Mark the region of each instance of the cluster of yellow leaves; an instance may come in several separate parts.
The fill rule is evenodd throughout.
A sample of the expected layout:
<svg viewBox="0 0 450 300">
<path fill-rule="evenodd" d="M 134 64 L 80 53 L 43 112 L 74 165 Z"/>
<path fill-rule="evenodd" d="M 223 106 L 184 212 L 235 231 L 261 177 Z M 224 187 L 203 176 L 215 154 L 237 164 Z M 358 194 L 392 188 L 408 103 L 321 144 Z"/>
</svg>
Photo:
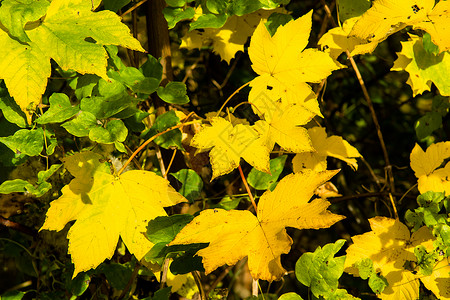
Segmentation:
<svg viewBox="0 0 450 300">
<path fill-rule="evenodd" d="M 146 254 L 153 245 L 144 235 L 149 220 L 157 217 L 166 215 L 164 208 L 187 200 L 173 189 L 166 180 L 152 172 L 135 170 L 129 171 L 119 176 L 112 174 L 108 165 L 102 162 L 102 157 L 92 152 L 81 152 L 63 159 L 66 168 L 75 178 L 67 185 L 63 187 L 61 197 L 52 202 L 46 216 L 46 220 L 40 230 L 62 230 L 69 221 L 77 220 L 68 232 L 69 246 L 69 252 L 75 267 L 73 278 L 80 272 L 94 268 L 113 255 L 120 236 L 128 249 L 139 261 Z"/>
<path fill-rule="evenodd" d="M 422 194 L 428 191 L 441 192 L 445 192 L 448 196 L 450 193 L 450 161 L 443 167 L 440 166 L 450 157 L 450 142 L 440 142 L 429 146 L 425 152 L 421 148 L 417 143 L 410 154 L 411 167 L 418 179 L 418 188 L 420 193 Z"/>
<path fill-rule="evenodd" d="M 244 45 L 255 29 L 261 20 L 266 20 L 274 12 L 280 10 L 261 10 L 242 16 L 238 16 L 234 15 L 228 18 L 225 24 L 220 28 L 204 28 L 203 31 L 195 30 L 190 31 L 183 36 L 180 47 L 190 49 L 200 49 L 207 46 L 212 46 L 213 52 L 219 55 L 224 60 L 225 60 L 228 64 L 238 51 L 244 51 Z M 201 7 L 196 8 L 196 15 L 201 15 Z"/>
<path fill-rule="evenodd" d="M 355 158 L 360 156 L 357 150 L 338 137 L 331 137 L 327 139 L 324 131 L 320 129 L 312 129 L 308 130 L 303 127 L 317 115 L 321 116 L 316 96 L 307 82 L 318 82 L 325 78 L 339 67 L 328 54 L 316 49 L 305 49 L 311 29 L 311 19 L 311 12 L 278 28 L 272 37 L 262 22 L 257 27 L 251 39 L 249 50 L 249 55 L 252 62 L 252 67 L 258 76 L 250 82 L 251 90 L 249 96 L 249 100 L 255 113 L 262 118 L 252 126 L 241 124 L 234 125 L 225 119 L 217 117 L 210 120 L 212 126 L 204 126 L 203 130 L 193 138 L 191 145 L 198 148 L 200 152 L 211 150 L 210 155 L 213 172 L 212 179 L 230 172 L 238 166 L 241 157 L 257 169 L 264 172 L 269 172 L 269 155 L 276 143 L 285 150 L 296 153 L 308 153 L 323 163 L 327 155 L 336 157 L 344 160 L 356 170 L 357 166 Z M 313 142 L 309 134 L 314 134 Z M 311 160 L 305 156 L 304 160 Z M 325 167 L 320 170 L 326 170 L 326 160 Z"/>
<path fill-rule="evenodd" d="M 213 174 L 212 178 L 229 173 L 239 165 L 241 157 L 258 170 L 269 173 L 269 155 L 275 145 L 280 145 L 284 150 L 296 153 L 308 152 L 310 156 L 298 156 L 296 160 L 309 165 L 297 173 L 288 175 L 281 180 L 273 192 L 267 190 L 259 200 L 255 215 L 249 211 L 213 209 L 204 210 L 191 222 L 183 228 L 170 245 L 197 243 L 209 243 L 209 247 L 199 250 L 197 254 L 203 258 L 203 264 L 207 274 L 225 264 L 231 265 L 248 256 L 249 269 L 253 278 L 271 281 L 280 279 L 286 272 L 280 261 L 281 254 L 289 252 L 293 241 L 286 233 L 286 227 L 319 229 L 326 228 L 343 219 L 343 216 L 333 214 L 326 209 L 331 203 L 321 198 L 311 199 L 317 189 L 338 172 L 326 170 L 326 156 L 332 156 L 344 160 L 355 169 L 357 168 L 356 158 L 360 156 L 359 152 L 340 137 L 334 136 L 328 138 L 323 128 L 316 127 L 309 130 L 303 127 L 317 115 L 321 116 L 316 96 L 307 82 L 319 82 L 341 67 L 327 54 L 316 49 L 305 49 L 310 34 L 312 12 L 309 13 L 278 28 L 272 37 L 262 21 L 252 35 L 249 52 L 253 70 L 259 75 L 250 84 L 249 100 L 254 111 L 261 119 L 251 126 L 234 118 L 229 121 L 220 117 L 212 117 L 209 125 L 204 126 L 202 130 L 193 137 L 191 145 L 202 151 L 209 151 Z M 311 160 L 319 161 L 320 167 L 312 166 Z"/>
<path fill-rule="evenodd" d="M 290 251 L 292 240 L 286 233 L 285 227 L 291 227 L 299 229 L 314 228 L 312 229 L 327 228 L 346 217 L 331 213 L 326 209 L 331 203 L 320 198 L 315 199 L 309 202 L 314 193 L 315 189 L 335 175 L 338 171 L 326 171 L 322 172 L 306 171 L 306 172 L 288 175 L 280 181 L 273 192 L 267 191 L 260 197 L 256 216 L 249 211 L 214 209 L 208 209 L 201 212 L 196 218 L 183 228 L 170 245 L 197 243 L 209 243 L 209 247 L 199 250 L 198 255 L 203 257 L 203 264 L 207 274 L 225 264 L 232 265 L 248 255 L 248 265 L 253 278 L 271 281 L 280 279 L 286 272 L 281 264 L 280 256 Z"/>
<path fill-rule="evenodd" d="M 339 27 L 330 30 L 320 39 L 319 44 L 335 59 L 343 52 L 347 50 L 353 55 L 370 53 L 375 49 L 378 44 L 384 40 L 390 35 L 408 26 L 413 26 L 414 29 L 420 29 L 424 30 L 430 34 L 434 43 L 439 46 L 440 52 L 446 51 L 450 49 L 450 36 L 447 34 L 450 29 L 450 1 L 441 1 L 435 5 L 435 0 L 375 0 L 370 9 L 360 16 L 348 19 Z"/>
<path fill-rule="evenodd" d="M 92 12 L 94 2 L 90 0 L 54 0 L 50 2 L 44 1 L 37 1 L 32 4 L 19 4 L 24 6 L 31 5 L 29 9 L 31 18 L 19 28 L 14 27 L 17 23 L 0 24 L 0 52 L 0 78 L 4 80 L 10 94 L 25 113 L 29 107 L 34 110 L 46 88 L 48 78 L 51 72 L 50 59 L 56 61 L 61 68 L 65 70 L 71 69 L 83 74 L 88 73 L 95 74 L 106 79 L 107 53 L 102 45 L 120 45 L 133 50 L 144 51 L 139 42 L 130 35 L 128 28 L 115 13 L 106 10 L 98 12 Z M 28 121 L 31 122 L 31 114 L 27 113 Z M 99 5 L 101 1 L 95 1 L 95 6 Z M 89 42 L 88 38 L 92 39 L 96 42 Z M 39 13 L 31 14 L 34 10 Z M 14 5 L 19 5 L 16 1 Z"/>
<path fill-rule="evenodd" d="M 439 48 L 441 53 L 450 49 L 450 36 L 448 32 L 450 29 L 450 1 L 440 1 L 435 5 L 435 0 L 375 0 L 370 9 L 365 12 L 352 28 L 349 36 L 355 36 L 368 42 L 375 41 L 379 42 L 383 40 L 393 33 L 402 29 L 409 25 L 416 29 L 420 29 L 424 30 L 430 34 L 433 41 Z"/>
<path fill-rule="evenodd" d="M 417 262 L 414 252 L 414 248 L 419 245 L 423 245 L 427 250 L 432 250 L 434 238 L 429 229 L 424 226 L 411 235 L 407 227 L 398 220 L 382 217 L 376 217 L 369 220 L 372 231 L 352 237 L 353 243 L 347 250 L 347 255 L 345 263 L 345 271 L 355 276 L 359 276 L 359 270 L 353 265 L 363 258 L 371 258 L 375 271 L 387 280 L 388 285 L 379 296 L 385 300 L 390 299 L 394 300 L 401 299 L 418 299 L 419 295 L 419 280 L 440 299 L 450 299 L 450 277 L 449 279 L 450 266 L 445 259 L 436 264 L 433 274 L 429 276 L 424 276 L 421 274 L 416 274 L 404 268 L 405 262 Z"/>
</svg>

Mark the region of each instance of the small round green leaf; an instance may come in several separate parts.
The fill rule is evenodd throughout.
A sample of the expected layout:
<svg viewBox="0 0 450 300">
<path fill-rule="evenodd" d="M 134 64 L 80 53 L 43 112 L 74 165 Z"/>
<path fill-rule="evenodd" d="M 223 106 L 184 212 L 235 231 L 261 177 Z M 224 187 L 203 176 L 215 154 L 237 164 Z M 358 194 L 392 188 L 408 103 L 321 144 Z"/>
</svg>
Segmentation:
<svg viewBox="0 0 450 300">
<path fill-rule="evenodd" d="M 160 86 L 157 90 L 157 93 L 159 97 L 163 100 L 168 103 L 175 104 L 185 104 L 189 102 L 189 98 L 186 94 L 186 86 L 184 83 L 180 82 L 170 82 L 164 87 Z"/>
</svg>

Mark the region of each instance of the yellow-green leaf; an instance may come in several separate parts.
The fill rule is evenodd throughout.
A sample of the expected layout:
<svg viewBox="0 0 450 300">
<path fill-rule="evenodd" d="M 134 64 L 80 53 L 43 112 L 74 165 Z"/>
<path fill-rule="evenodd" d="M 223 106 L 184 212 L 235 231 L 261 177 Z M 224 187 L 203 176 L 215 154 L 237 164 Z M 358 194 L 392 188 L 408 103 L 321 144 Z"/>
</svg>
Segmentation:
<svg viewBox="0 0 450 300">
<path fill-rule="evenodd" d="M 166 180 L 152 172 L 134 170 L 126 172 L 119 176 L 111 174 L 108 167 L 101 160 L 101 156 L 90 152 L 85 152 L 65 158 L 65 165 L 75 178 L 62 189 L 63 196 L 52 202 L 47 214 L 46 220 L 41 229 L 56 230 L 61 230 L 68 221 L 76 220 L 75 224 L 70 228 L 68 235 L 69 243 L 69 252 L 75 267 L 73 278 L 80 272 L 95 268 L 103 261 L 112 257 L 120 236 L 130 252 L 140 260 L 150 249 L 153 245 L 144 235 L 148 221 L 158 216 L 167 215 L 162 207 L 171 206 L 187 200 L 173 189 Z"/>
<path fill-rule="evenodd" d="M 23 111 L 27 113 L 28 123 L 31 123 L 31 112 L 26 109 L 28 108 L 34 111 L 34 107 L 40 102 L 41 96 L 45 90 L 48 78 L 51 72 L 50 59 L 35 43 L 23 44 L 9 37 L 7 33 L 0 29 L 0 58 L 0 78 L 4 79 L 6 85 L 10 94 Z"/>
<path fill-rule="evenodd" d="M 253 278 L 271 281 L 280 279 L 286 272 L 281 264 L 280 256 L 290 251 L 292 240 L 286 233 L 285 227 L 293 227 L 299 229 L 312 228 L 316 229 L 329 227 L 345 217 L 336 215 L 327 210 L 330 203 L 322 199 L 315 199 L 309 202 L 316 188 L 336 174 L 336 171 L 326 171 L 321 173 L 309 172 L 288 175 L 280 181 L 273 192 L 267 191 L 260 198 L 256 216 L 249 211 L 210 209 L 205 210 L 185 227 L 180 232 L 170 244 L 210 243 L 208 247 L 199 250 L 197 254 L 203 258 L 203 264 L 207 274 L 225 264 L 232 265 L 247 255 L 250 272 Z"/>
<path fill-rule="evenodd" d="M 438 55 L 429 52 L 424 49 L 423 40 L 421 37 L 410 34 L 411 41 L 402 42 L 402 51 L 397 53 L 398 57 L 391 70 L 396 71 L 405 71 L 409 73 L 409 77 L 407 82 L 411 87 L 413 91 L 413 96 L 415 96 L 431 89 L 431 84 L 434 83 L 439 90 L 440 94 L 444 96 L 450 96 L 450 83 L 447 74 L 450 73 L 450 52 L 443 52 Z"/>
<path fill-rule="evenodd" d="M 363 258 L 371 258 L 375 271 L 387 279 L 388 285 L 379 296 L 382 299 L 414 299 L 418 298 L 419 292 L 419 280 L 411 271 L 404 268 L 405 261 L 416 261 L 416 257 L 411 249 L 422 244 L 429 247 L 434 238 L 430 231 L 427 227 L 423 227 L 411 235 L 407 227 L 398 220 L 382 217 L 376 217 L 369 220 L 372 231 L 352 237 L 353 243 L 347 250 L 347 257 L 345 263 L 345 272 L 359 276 L 358 269 L 353 265 Z"/>
</svg>

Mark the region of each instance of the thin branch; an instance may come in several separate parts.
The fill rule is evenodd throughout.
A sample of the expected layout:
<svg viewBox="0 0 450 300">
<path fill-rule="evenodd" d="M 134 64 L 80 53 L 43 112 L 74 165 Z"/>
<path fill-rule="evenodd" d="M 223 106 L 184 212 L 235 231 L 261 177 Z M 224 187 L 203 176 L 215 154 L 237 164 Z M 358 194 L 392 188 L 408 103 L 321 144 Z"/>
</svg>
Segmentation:
<svg viewBox="0 0 450 300">
<path fill-rule="evenodd" d="M 194 121 L 188 122 L 181 124 L 176 125 L 169 128 L 164 131 L 157 134 L 153 136 L 147 140 L 133 152 L 133 153 L 118 172 L 119 176 L 125 169 L 136 155 L 151 142 L 158 137 L 166 133 L 171 131 L 182 127 L 200 122 L 200 120 L 196 120 Z"/>
<path fill-rule="evenodd" d="M 390 190 L 393 194 L 395 192 L 395 188 L 394 179 L 392 171 L 392 167 L 384 140 L 376 113 L 370 96 L 363 80 L 360 72 L 352 56 L 348 50 L 346 50 L 346 54 L 353 68 L 362 90 L 365 99 L 368 104 L 374 124 L 376 128 L 377 134 L 383 154 L 385 162 L 385 167 L 387 171 Z M 321 1 L 328 16 L 334 27 L 338 26 L 337 25 L 332 16 L 330 9 L 324 0 Z"/>
<path fill-rule="evenodd" d="M 0 225 L 2 225 L 6 227 L 23 233 L 33 237 L 37 237 L 38 233 L 36 230 L 23 225 L 7 219 L 0 216 Z"/>
<path fill-rule="evenodd" d="M 226 104 L 231 100 L 234 95 L 235 95 L 241 90 L 245 87 L 250 84 L 251 81 L 248 82 L 244 84 L 233 92 L 227 99 L 223 104 L 219 110 L 216 116 L 219 116 L 221 111 L 222 111 Z"/>
<path fill-rule="evenodd" d="M 382 196 L 387 197 L 389 196 L 389 192 L 367 192 L 369 193 L 364 193 L 347 196 L 333 198 L 328 201 L 334 204 L 335 203 L 343 202 L 345 201 L 358 199 L 362 198 L 375 197 Z M 401 193 L 390 193 L 394 196 L 398 196 L 399 197 L 403 196 L 406 198 L 416 199 L 416 197 L 411 195 L 411 196 L 404 195 Z"/>
<path fill-rule="evenodd" d="M 146 2 L 147 2 L 147 0 L 143 0 L 139 2 L 130 8 L 122 14 L 119 16 L 122 18 L 126 15 L 133 11 Z"/>
<path fill-rule="evenodd" d="M 252 204 L 254 208 L 256 213 L 257 213 L 257 208 L 256 204 L 254 200 L 254 198 L 251 192 L 246 179 L 245 178 L 244 174 L 240 165 L 238 167 L 240 175 L 245 186 L 246 190 L 248 194 Z"/>
</svg>

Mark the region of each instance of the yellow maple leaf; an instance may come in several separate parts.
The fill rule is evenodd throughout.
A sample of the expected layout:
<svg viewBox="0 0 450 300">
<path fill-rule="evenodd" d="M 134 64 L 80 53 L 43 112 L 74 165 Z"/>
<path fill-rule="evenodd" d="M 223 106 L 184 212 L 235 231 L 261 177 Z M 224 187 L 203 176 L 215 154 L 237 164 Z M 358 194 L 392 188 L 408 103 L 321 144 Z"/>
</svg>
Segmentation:
<svg viewBox="0 0 450 300">
<path fill-rule="evenodd" d="M 450 157 L 450 142 L 440 142 L 429 146 L 425 152 L 424 152 L 420 146 L 416 144 L 410 155 L 411 167 L 418 179 L 418 189 L 421 194 L 429 191 L 450 193 L 450 182 L 448 178 L 450 175 L 450 163 L 447 163 L 444 167 L 440 167 L 444 162 L 444 161 Z"/>
<path fill-rule="evenodd" d="M 288 253 L 292 244 L 292 239 L 287 235 L 285 227 L 293 227 L 299 229 L 312 229 L 327 228 L 346 217 L 334 214 L 326 209 L 331 203 L 320 198 L 309 201 L 317 187 L 335 175 L 338 171 L 326 171 L 321 173 L 309 172 L 288 175 L 280 181 L 273 192 L 266 191 L 259 200 L 256 216 L 249 211 L 210 209 L 204 210 L 187 225 L 181 231 L 170 244 L 209 243 L 209 246 L 196 252 L 202 258 L 206 274 L 225 264 L 232 265 L 247 255 L 250 272 L 253 278 L 271 281 L 280 279 L 286 272 L 281 263 L 280 258 L 281 254 Z"/>
<path fill-rule="evenodd" d="M 80 272 L 95 268 L 106 259 L 111 258 L 114 252 L 120 236 L 128 249 L 139 261 L 146 254 L 153 245 L 144 235 L 148 221 L 158 216 L 167 215 L 163 207 L 171 206 L 187 200 L 173 189 L 166 180 L 152 172 L 135 170 L 126 172 L 119 176 L 112 175 L 107 165 L 101 163 L 102 156 L 91 152 L 82 152 L 64 159 L 65 166 L 75 178 L 67 185 L 63 187 L 61 197 L 51 203 L 46 215 L 46 220 L 40 230 L 60 230 L 70 221 L 77 220 L 68 232 L 69 246 L 69 252 L 75 267 L 73 278 Z"/>
<path fill-rule="evenodd" d="M 311 141 L 306 129 L 300 126 L 306 124 L 316 115 L 301 105 L 291 105 L 286 107 L 283 111 L 280 110 L 276 111 L 270 123 L 269 123 L 264 120 L 260 120 L 255 123 L 255 128 L 262 136 L 262 137 L 266 142 L 268 149 L 273 149 L 275 143 L 281 146 L 284 150 L 294 152 L 314 151 Z"/>
<path fill-rule="evenodd" d="M 195 135 L 191 141 L 191 146 L 198 148 L 199 152 L 209 151 L 213 174 L 212 179 L 230 172 L 239 166 L 241 157 L 258 170 L 269 173 L 270 172 L 269 155 L 270 149 L 268 148 L 258 132 L 252 126 L 241 124 L 234 125 L 230 122 L 223 118 L 219 117 L 210 118 L 211 126 L 204 126 L 202 130 Z"/>
<path fill-rule="evenodd" d="M 262 10 L 262 9 L 243 16 L 234 15 L 228 18 L 225 24 L 220 28 L 204 28 L 203 31 L 193 30 L 185 34 L 182 39 L 181 48 L 194 49 L 200 49 L 206 46 L 212 46 L 214 53 L 220 55 L 221 59 L 229 63 L 238 51 L 244 51 L 244 45 L 257 26 L 261 19 L 266 20 L 274 12 L 280 10 Z M 196 8 L 196 13 L 201 12 L 202 11 Z"/>
<path fill-rule="evenodd" d="M 253 70 L 259 75 L 250 84 L 251 90 L 249 94 L 249 101 L 256 107 L 252 107 L 255 113 L 270 123 L 273 114 L 278 108 L 283 111 L 288 105 L 304 105 L 317 114 L 321 116 L 316 97 L 307 82 L 318 82 L 330 75 L 332 71 L 340 68 L 329 55 L 316 49 L 305 49 L 310 33 L 312 23 L 311 19 L 312 11 L 305 15 L 284 25 L 278 27 L 276 33 L 272 36 L 261 21 L 252 36 L 248 51 Z"/>
<path fill-rule="evenodd" d="M 430 34 L 433 41 L 439 48 L 440 52 L 446 51 L 450 50 L 450 37 L 449 33 L 450 27 L 450 1 L 439 1 L 433 9 L 428 15 L 426 19 L 419 23 L 414 25 L 413 28 L 418 28 L 424 30 Z"/>
<path fill-rule="evenodd" d="M 398 58 L 394 62 L 394 64 L 391 70 L 396 71 L 406 71 L 410 75 L 407 82 L 411 87 L 414 96 L 421 94 L 426 91 L 430 91 L 433 82 L 439 90 L 439 93 L 444 96 L 450 96 L 450 85 L 447 74 L 450 72 L 450 52 L 443 52 L 438 55 L 427 52 L 424 47 L 422 38 L 418 36 L 410 34 L 411 41 L 402 42 L 402 51 L 397 53 Z"/>
<path fill-rule="evenodd" d="M 329 156 L 339 159 L 345 162 L 355 170 L 357 170 L 358 166 L 356 158 L 361 156 L 357 149 L 352 146 L 340 136 L 329 136 L 328 138 L 324 127 L 313 127 L 307 130 L 311 139 L 313 148 L 315 149 L 315 152 L 310 152 L 298 153 L 292 160 L 294 172 L 299 172 L 308 169 L 312 169 L 316 171 L 321 171 L 326 170 L 327 166 L 326 157 Z"/>
<path fill-rule="evenodd" d="M 417 299 L 419 295 L 419 279 L 428 278 L 427 280 L 439 284 L 443 279 L 439 274 L 435 274 L 433 279 L 429 276 L 416 276 L 411 271 L 404 268 L 405 261 L 417 261 L 413 251 L 416 246 L 423 245 L 428 249 L 432 248 L 432 242 L 434 238 L 429 229 L 425 226 L 421 228 L 410 236 L 408 228 L 398 220 L 384 217 L 376 217 L 369 220 L 372 231 L 352 237 L 353 243 L 347 250 L 345 265 L 345 272 L 349 273 L 355 276 L 359 276 L 358 269 L 353 265 L 358 261 L 365 258 L 369 258 L 373 261 L 373 265 L 376 272 L 386 278 L 388 285 L 379 296 L 383 299 Z M 448 274 L 444 278 L 447 280 Z"/>
<path fill-rule="evenodd" d="M 372 7 L 363 14 L 354 26 L 350 34 L 369 41 L 381 41 L 391 34 L 404 28 L 409 25 L 413 25 L 420 22 L 426 18 L 427 14 L 431 12 L 435 2 L 434 0 L 374 0 L 372 6 Z"/>
<path fill-rule="evenodd" d="M 424 30 L 430 34 L 434 43 L 439 46 L 440 52 L 447 51 L 450 47 L 450 38 L 448 34 L 450 27 L 450 1 L 441 1 L 435 6 L 435 0 L 375 0 L 371 8 L 364 13 L 353 28 L 350 34 L 369 41 L 382 41 L 390 35 L 408 26 Z"/>
<path fill-rule="evenodd" d="M 360 54 L 370 53 L 374 51 L 380 41 L 374 41 L 369 43 L 364 39 L 358 38 L 360 37 L 350 36 L 350 33 L 355 23 L 358 21 L 359 17 L 355 17 L 350 19 L 345 20 L 341 27 L 336 27 L 327 31 L 320 39 L 318 43 L 325 52 L 330 54 L 333 59 L 337 59 L 340 54 L 348 50 L 352 56 Z"/>
</svg>

